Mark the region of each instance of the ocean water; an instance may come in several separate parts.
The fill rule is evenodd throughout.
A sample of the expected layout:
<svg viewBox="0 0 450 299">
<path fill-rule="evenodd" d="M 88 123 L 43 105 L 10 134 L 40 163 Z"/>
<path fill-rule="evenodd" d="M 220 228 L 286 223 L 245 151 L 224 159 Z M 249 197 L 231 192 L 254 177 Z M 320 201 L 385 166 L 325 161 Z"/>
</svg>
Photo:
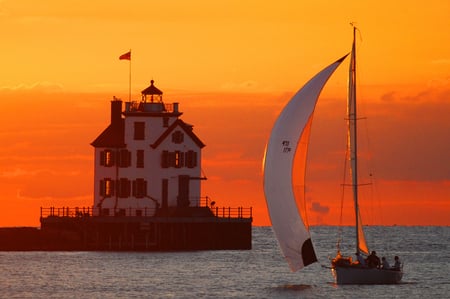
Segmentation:
<svg viewBox="0 0 450 299">
<path fill-rule="evenodd" d="M 403 283 L 396 285 L 353 285 L 339 286 L 334 284 L 329 265 L 329 258 L 335 255 L 337 227 L 312 227 L 311 231 L 314 245 L 320 261 L 295 273 L 291 272 L 281 255 L 271 227 L 254 227 L 253 232 L 253 249 L 246 251 L 211 251 L 152 253 L 108 252 L 0 252 L 0 298 L 7 298 L 425 298 L 450 298 L 450 227 L 397 227 L 367 227 L 366 234 L 372 249 L 392 262 L 394 255 L 399 255 L 404 263 Z M 353 229 L 344 228 L 344 243 L 352 241 Z M 353 245 L 344 247 L 343 252 L 354 253 Z"/>
</svg>

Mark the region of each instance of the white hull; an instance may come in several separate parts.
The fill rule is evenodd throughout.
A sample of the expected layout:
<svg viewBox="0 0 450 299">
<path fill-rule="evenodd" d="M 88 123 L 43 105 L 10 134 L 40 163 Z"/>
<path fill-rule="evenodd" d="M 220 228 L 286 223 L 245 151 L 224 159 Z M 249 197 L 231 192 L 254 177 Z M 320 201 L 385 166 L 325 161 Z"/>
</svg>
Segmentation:
<svg viewBox="0 0 450 299">
<path fill-rule="evenodd" d="M 402 280 L 403 273 L 402 271 L 390 270 L 386 270 L 373 268 L 351 267 L 333 267 L 332 270 L 333 275 L 337 284 L 393 284 L 398 283 Z"/>
</svg>

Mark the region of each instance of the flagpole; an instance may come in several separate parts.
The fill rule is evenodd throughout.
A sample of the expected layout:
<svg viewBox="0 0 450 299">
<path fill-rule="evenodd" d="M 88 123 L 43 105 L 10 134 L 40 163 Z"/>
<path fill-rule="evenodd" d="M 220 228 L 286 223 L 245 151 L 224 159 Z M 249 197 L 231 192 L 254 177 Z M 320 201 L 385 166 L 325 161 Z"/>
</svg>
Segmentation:
<svg viewBox="0 0 450 299">
<path fill-rule="evenodd" d="M 129 67 L 129 102 L 131 102 L 131 50 L 130 48 L 130 52 Z"/>
</svg>

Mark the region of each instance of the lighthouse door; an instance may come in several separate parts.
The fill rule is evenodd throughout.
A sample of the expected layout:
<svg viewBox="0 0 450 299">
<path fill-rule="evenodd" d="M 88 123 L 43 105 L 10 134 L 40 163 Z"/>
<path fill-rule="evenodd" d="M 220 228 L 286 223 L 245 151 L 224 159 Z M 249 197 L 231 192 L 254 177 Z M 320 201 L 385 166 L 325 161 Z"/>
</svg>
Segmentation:
<svg viewBox="0 0 450 299">
<path fill-rule="evenodd" d="M 180 175 L 179 178 L 178 190 L 178 194 L 177 203 L 178 207 L 188 207 L 190 203 L 189 200 L 189 187 L 190 177 L 186 175 Z"/>
</svg>

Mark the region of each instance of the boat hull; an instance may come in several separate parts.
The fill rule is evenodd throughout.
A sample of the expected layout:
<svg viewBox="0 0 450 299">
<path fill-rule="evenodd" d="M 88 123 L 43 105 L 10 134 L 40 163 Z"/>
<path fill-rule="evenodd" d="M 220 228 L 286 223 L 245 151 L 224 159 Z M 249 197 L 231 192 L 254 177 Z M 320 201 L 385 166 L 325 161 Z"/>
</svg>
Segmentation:
<svg viewBox="0 0 450 299">
<path fill-rule="evenodd" d="M 334 277 L 337 284 L 395 284 L 400 282 L 403 275 L 403 271 L 393 270 L 386 270 L 373 268 L 353 267 L 341 267 L 337 266 L 332 268 L 332 272 Z"/>
</svg>

